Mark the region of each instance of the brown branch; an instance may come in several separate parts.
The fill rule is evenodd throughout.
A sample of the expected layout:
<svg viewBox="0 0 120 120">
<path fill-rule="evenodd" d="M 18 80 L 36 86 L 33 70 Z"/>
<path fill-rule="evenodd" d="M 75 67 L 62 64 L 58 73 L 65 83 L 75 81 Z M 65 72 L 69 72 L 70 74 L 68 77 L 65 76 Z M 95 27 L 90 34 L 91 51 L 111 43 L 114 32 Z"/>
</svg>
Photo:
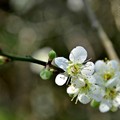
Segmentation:
<svg viewBox="0 0 120 120">
<path fill-rule="evenodd" d="M 92 26 L 96 31 L 105 49 L 108 55 L 109 59 L 114 59 L 120 62 L 119 59 L 118 55 L 117 55 L 115 50 L 111 41 L 106 33 L 97 19 L 90 5 L 89 4 L 88 0 L 83 0 L 84 6 L 86 12 L 88 17 L 90 20 Z"/>
</svg>

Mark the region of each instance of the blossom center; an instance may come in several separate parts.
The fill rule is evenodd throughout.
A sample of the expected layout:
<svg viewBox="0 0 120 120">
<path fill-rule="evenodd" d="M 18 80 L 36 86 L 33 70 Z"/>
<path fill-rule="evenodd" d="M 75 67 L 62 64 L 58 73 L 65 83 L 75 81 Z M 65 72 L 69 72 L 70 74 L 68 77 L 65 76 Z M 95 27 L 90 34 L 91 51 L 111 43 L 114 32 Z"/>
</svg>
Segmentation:
<svg viewBox="0 0 120 120">
<path fill-rule="evenodd" d="M 80 73 L 80 66 L 82 65 L 78 64 L 71 64 L 73 65 L 69 65 L 67 69 L 67 73 L 70 75 L 74 76 Z"/>
<path fill-rule="evenodd" d="M 112 78 L 113 74 L 109 72 L 105 73 L 103 77 L 105 81 L 110 80 Z"/>
<path fill-rule="evenodd" d="M 106 93 L 104 97 L 107 98 L 114 99 L 116 97 L 117 93 L 115 89 L 113 87 L 112 89 L 108 88 L 106 89 Z"/>
<path fill-rule="evenodd" d="M 79 89 L 81 90 L 79 91 L 86 93 L 89 91 L 91 84 L 87 81 L 89 80 L 85 80 L 85 85 Z"/>
</svg>

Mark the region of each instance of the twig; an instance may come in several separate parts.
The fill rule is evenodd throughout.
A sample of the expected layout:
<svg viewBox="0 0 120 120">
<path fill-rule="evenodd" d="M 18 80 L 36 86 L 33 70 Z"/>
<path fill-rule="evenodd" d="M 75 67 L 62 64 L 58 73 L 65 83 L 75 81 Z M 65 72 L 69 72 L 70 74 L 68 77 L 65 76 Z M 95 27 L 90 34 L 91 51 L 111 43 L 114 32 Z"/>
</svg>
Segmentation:
<svg viewBox="0 0 120 120">
<path fill-rule="evenodd" d="M 99 22 L 96 17 L 90 5 L 89 4 L 88 0 L 83 0 L 84 6 L 85 9 L 88 16 L 88 18 L 89 18 L 93 28 L 95 28 L 99 37 L 100 37 L 102 43 L 108 55 L 109 59 L 114 59 L 120 62 L 119 59 L 118 55 L 117 55 L 115 50 L 113 46 L 111 41 L 107 35 Z"/>
<path fill-rule="evenodd" d="M 16 61 L 29 62 L 41 65 L 46 67 L 47 66 L 48 66 L 57 71 L 58 72 L 63 72 L 63 70 L 51 64 L 50 65 L 48 60 L 48 62 L 43 62 L 45 61 L 38 60 L 34 58 L 29 56 L 25 57 L 21 57 L 13 55 L 10 55 L 4 52 L 0 49 L 0 55 L 4 57 L 6 57 L 8 62 L 11 61 Z"/>
</svg>

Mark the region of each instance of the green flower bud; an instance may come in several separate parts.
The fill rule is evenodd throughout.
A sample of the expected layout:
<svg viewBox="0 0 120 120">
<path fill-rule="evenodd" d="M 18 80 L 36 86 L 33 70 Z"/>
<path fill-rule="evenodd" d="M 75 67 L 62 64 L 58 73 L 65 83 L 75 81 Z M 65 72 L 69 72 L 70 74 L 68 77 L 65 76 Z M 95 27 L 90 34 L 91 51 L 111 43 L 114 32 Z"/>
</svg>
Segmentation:
<svg viewBox="0 0 120 120">
<path fill-rule="evenodd" d="M 90 104 L 92 106 L 90 107 L 98 108 L 100 104 L 100 103 L 94 100 L 92 100 Z"/>
<path fill-rule="evenodd" d="M 118 108 L 113 106 L 110 110 L 113 112 L 115 112 L 119 109 Z"/>
<path fill-rule="evenodd" d="M 52 50 L 48 53 L 49 59 L 49 60 L 53 60 L 56 56 L 56 52 L 53 50 Z"/>
<path fill-rule="evenodd" d="M 2 56 L 0 56 L 0 65 L 3 65 L 5 62 L 5 58 Z"/>
<path fill-rule="evenodd" d="M 40 73 L 40 77 L 44 80 L 46 80 L 50 79 L 51 75 L 52 77 L 53 72 L 48 69 L 44 68 L 45 69 L 42 69 Z"/>
</svg>

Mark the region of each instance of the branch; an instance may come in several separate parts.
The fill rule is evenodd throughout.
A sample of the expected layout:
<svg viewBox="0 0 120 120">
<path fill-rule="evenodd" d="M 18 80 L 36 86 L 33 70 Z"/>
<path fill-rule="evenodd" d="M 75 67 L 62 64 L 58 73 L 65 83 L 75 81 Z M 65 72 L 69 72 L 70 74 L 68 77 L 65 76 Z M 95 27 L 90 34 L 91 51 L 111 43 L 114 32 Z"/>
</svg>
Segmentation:
<svg viewBox="0 0 120 120">
<path fill-rule="evenodd" d="M 51 62 L 47 61 L 49 62 L 43 62 L 45 61 L 38 60 L 30 56 L 26 57 L 21 57 L 13 55 L 10 55 L 4 52 L 0 49 L 0 55 L 7 58 L 7 61 L 16 61 L 29 62 L 41 65 L 46 67 L 47 66 L 48 66 L 57 71 L 58 72 L 63 72 L 63 70 L 51 64 Z"/>
<path fill-rule="evenodd" d="M 87 15 L 90 20 L 92 27 L 95 28 L 96 32 L 97 31 L 98 36 L 99 36 L 104 47 L 107 53 L 109 58 L 112 59 L 114 59 L 120 62 L 119 59 L 118 55 L 116 53 L 111 41 L 107 35 L 99 22 L 96 17 L 90 5 L 89 4 L 88 0 L 83 0 L 85 10 L 86 10 Z"/>
</svg>

